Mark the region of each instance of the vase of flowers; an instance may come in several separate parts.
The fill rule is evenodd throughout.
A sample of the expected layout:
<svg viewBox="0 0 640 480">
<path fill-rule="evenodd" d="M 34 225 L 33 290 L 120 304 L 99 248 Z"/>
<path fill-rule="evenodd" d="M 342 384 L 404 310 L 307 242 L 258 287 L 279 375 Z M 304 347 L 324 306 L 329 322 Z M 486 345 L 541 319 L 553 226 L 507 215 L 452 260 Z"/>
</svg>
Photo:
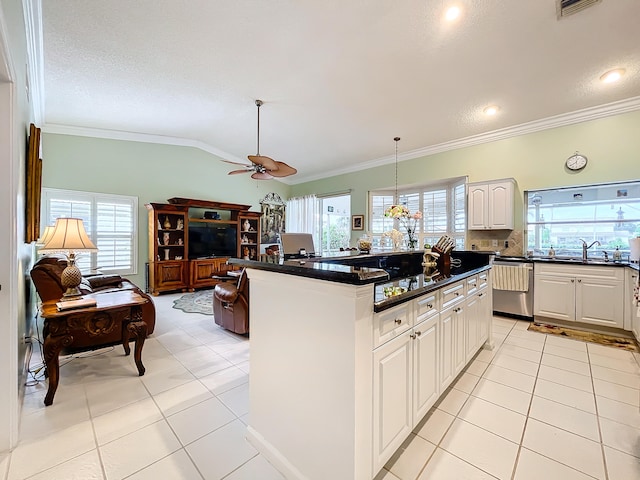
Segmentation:
<svg viewBox="0 0 640 480">
<path fill-rule="evenodd" d="M 397 219 L 399 224 L 404 227 L 407 232 L 408 239 L 407 242 L 407 246 L 409 250 L 414 250 L 417 246 L 418 243 L 417 232 L 418 223 L 423 217 L 422 211 L 418 211 L 411 213 L 407 207 L 403 205 L 393 205 L 384 211 L 384 216 Z"/>
</svg>

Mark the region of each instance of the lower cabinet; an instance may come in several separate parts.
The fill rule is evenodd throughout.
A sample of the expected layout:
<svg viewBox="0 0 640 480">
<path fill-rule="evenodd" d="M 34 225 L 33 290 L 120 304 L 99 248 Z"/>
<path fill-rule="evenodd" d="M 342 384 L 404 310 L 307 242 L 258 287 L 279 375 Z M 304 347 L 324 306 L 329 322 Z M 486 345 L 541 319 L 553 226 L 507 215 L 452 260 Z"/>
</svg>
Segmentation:
<svg viewBox="0 0 640 480">
<path fill-rule="evenodd" d="M 543 265 L 536 267 L 536 272 L 534 280 L 534 315 L 554 319 L 592 324 L 624 329 L 624 269 L 612 266 L 587 266 Z"/>
<path fill-rule="evenodd" d="M 163 291 L 167 291 L 179 289 L 184 289 L 186 286 L 186 276 L 187 262 L 182 260 L 173 260 L 169 261 L 153 262 L 149 265 L 150 284 L 152 288 L 151 292 L 154 296 Z"/>
<path fill-rule="evenodd" d="M 221 258 L 201 259 L 191 260 L 189 268 L 190 273 L 189 284 L 189 288 L 192 290 L 196 288 L 216 286 L 215 285 L 221 281 L 213 277 L 218 276 L 224 276 L 231 267 L 227 264 L 228 258 L 226 257 L 219 257 Z"/>
<path fill-rule="evenodd" d="M 465 299 L 465 286 L 462 281 L 374 315 L 373 354 L 373 470 L 378 472 L 409 435 L 488 338 L 491 308 L 486 280 L 481 287 L 474 287 L 472 296 Z"/>
</svg>

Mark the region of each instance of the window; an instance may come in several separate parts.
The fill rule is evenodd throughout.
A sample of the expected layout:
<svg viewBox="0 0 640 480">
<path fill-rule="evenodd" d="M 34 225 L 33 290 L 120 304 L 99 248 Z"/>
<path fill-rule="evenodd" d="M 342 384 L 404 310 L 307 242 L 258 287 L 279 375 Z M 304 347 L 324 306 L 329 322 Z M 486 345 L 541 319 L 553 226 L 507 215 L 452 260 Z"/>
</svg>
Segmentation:
<svg viewBox="0 0 640 480">
<path fill-rule="evenodd" d="M 42 202 L 43 206 L 42 225 L 53 225 L 58 217 L 82 218 L 87 233 L 98 249 L 98 253 L 78 255 L 77 263 L 80 269 L 86 271 L 99 270 L 105 273 L 137 274 L 137 197 L 94 193 L 44 188 Z"/>
<path fill-rule="evenodd" d="M 466 227 L 466 194 L 464 178 L 455 178 L 441 183 L 405 188 L 398 190 L 398 200 L 395 199 L 395 190 L 388 189 L 370 192 L 369 199 L 370 210 L 369 214 L 370 222 L 370 232 L 373 238 L 373 245 L 378 248 L 385 248 L 388 244 L 382 236 L 383 233 L 395 228 L 406 234 L 406 228 L 399 222 L 384 216 L 384 210 L 395 204 L 405 205 L 412 214 L 416 211 L 422 211 L 423 219 L 417 223 L 418 244 L 421 248 L 425 243 L 435 244 L 441 236 L 448 235 L 455 240 L 457 249 L 463 250 Z"/>
<path fill-rule="evenodd" d="M 624 253 L 629 253 L 629 239 L 640 235 L 640 181 L 611 184 L 526 191 L 525 196 L 527 207 L 526 230 L 528 234 L 528 250 L 532 250 L 536 256 L 545 256 L 552 245 L 557 256 L 582 256 L 582 239 L 589 244 L 597 240 L 602 245 L 593 247 L 593 253 L 605 251 L 612 253 L 617 247 Z"/>
<path fill-rule="evenodd" d="M 319 205 L 319 209 L 321 213 L 320 234 L 321 241 L 320 252 L 325 253 L 339 251 L 340 248 L 348 248 L 350 243 L 351 225 L 351 212 L 350 195 L 337 195 L 339 196 L 322 197 L 318 199 Z"/>
</svg>

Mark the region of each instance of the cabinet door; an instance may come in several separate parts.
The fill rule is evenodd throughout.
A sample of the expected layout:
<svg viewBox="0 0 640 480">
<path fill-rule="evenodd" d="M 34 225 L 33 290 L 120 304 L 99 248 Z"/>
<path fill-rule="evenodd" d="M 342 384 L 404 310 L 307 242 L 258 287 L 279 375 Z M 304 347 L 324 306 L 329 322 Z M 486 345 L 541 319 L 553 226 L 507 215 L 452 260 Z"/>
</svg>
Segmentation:
<svg viewBox="0 0 640 480">
<path fill-rule="evenodd" d="M 482 347 L 488 339 L 489 325 L 492 320 L 492 307 L 488 289 L 478 292 L 478 349 Z"/>
<path fill-rule="evenodd" d="M 373 352 L 373 455 L 374 470 L 378 472 L 412 431 L 412 344 L 411 331 L 406 333 L 382 345 Z"/>
<path fill-rule="evenodd" d="M 163 288 L 176 287 L 176 288 L 184 286 L 185 282 L 184 273 L 184 266 L 185 262 L 181 261 L 170 261 L 168 262 L 154 263 L 156 271 L 156 287 L 159 289 Z"/>
<path fill-rule="evenodd" d="M 478 296 L 477 294 L 467 299 L 465 316 L 466 332 L 466 341 L 465 362 L 468 362 L 473 356 L 477 350 L 478 346 L 479 336 L 480 305 Z"/>
<path fill-rule="evenodd" d="M 454 366 L 455 362 L 454 358 L 455 350 L 454 336 L 455 332 L 456 312 L 453 310 L 460 307 L 450 307 L 442 312 L 440 316 L 440 370 L 439 374 L 440 388 L 441 392 L 445 390 L 451 383 L 454 377 L 455 368 Z"/>
<path fill-rule="evenodd" d="M 534 288 L 534 315 L 541 316 L 569 321 L 575 321 L 575 278 L 546 275 L 535 275 Z"/>
<path fill-rule="evenodd" d="M 577 278 L 576 283 L 576 321 L 619 328 L 623 328 L 624 320 L 623 316 L 624 312 L 624 290 L 621 282 L 613 279 L 599 278 Z"/>
<path fill-rule="evenodd" d="M 513 199 L 513 184 L 508 182 L 503 183 L 488 184 L 488 229 L 513 229 L 514 225 L 513 212 L 514 212 Z"/>
<path fill-rule="evenodd" d="M 453 354 L 454 364 L 454 379 L 462 370 L 466 364 L 466 330 L 467 326 L 466 319 L 467 313 L 465 304 L 461 304 L 453 308 L 454 356 Z"/>
<path fill-rule="evenodd" d="M 473 230 L 482 230 L 487 228 L 488 222 L 488 185 L 470 185 L 468 195 L 468 229 Z"/>
<path fill-rule="evenodd" d="M 413 425 L 417 424 L 425 415 L 438 398 L 439 394 L 438 369 L 439 349 L 439 319 L 437 314 L 420 323 L 414 327 L 413 338 Z"/>
<path fill-rule="evenodd" d="M 624 302 L 626 311 L 626 315 L 630 328 L 636 339 L 636 340 L 640 342 L 640 311 L 638 306 L 634 305 L 633 299 L 634 287 L 637 283 L 638 273 L 627 269 L 626 282 L 626 286 L 625 290 L 626 294 Z"/>
</svg>

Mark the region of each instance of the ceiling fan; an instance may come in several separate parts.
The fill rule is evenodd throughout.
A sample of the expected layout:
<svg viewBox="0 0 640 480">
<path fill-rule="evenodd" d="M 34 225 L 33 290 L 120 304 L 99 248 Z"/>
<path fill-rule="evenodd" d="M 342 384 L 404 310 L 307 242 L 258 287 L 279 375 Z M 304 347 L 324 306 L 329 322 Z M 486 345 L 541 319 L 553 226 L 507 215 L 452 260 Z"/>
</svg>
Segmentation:
<svg viewBox="0 0 640 480">
<path fill-rule="evenodd" d="M 257 155 L 248 155 L 248 159 L 253 163 L 251 165 L 225 160 L 225 162 L 237 165 L 243 165 L 245 169 L 234 170 L 227 173 L 230 175 L 253 172 L 251 178 L 259 180 L 267 180 L 276 177 L 286 177 L 297 173 L 296 169 L 283 162 L 273 160 L 269 157 L 260 155 L 259 149 L 260 145 L 260 108 L 264 103 L 260 100 L 256 100 L 255 103 L 258 108 L 257 135 Z"/>
</svg>

